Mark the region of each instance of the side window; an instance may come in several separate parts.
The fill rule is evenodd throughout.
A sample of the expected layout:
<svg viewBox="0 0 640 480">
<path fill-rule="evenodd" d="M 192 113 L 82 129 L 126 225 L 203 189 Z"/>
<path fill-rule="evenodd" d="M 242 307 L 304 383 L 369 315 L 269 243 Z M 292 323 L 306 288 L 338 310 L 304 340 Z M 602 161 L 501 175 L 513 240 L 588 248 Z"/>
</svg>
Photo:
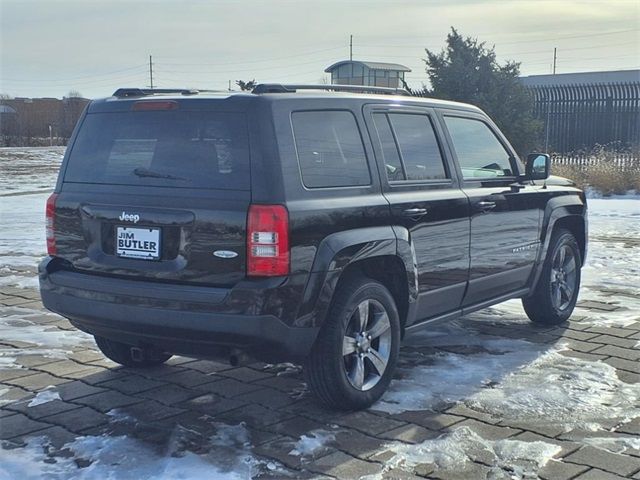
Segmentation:
<svg viewBox="0 0 640 480">
<path fill-rule="evenodd" d="M 390 181 L 414 180 L 412 181 L 446 179 L 447 175 L 432 123 L 428 115 L 395 113 L 386 114 L 378 113 L 373 115 L 374 121 L 381 144 L 387 176 Z"/>
<path fill-rule="evenodd" d="M 374 123 L 380 140 L 387 177 L 390 181 L 398 181 L 405 180 L 406 176 L 402 164 L 397 146 L 386 114 L 377 113 L 373 115 Z"/>
<path fill-rule="evenodd" d="M 390 121 L 396 136 L 397 141 L 406 172 L 407 180 L 430 180 L 447 178 L 446 172 L 431 120 L 428 116 L 416 114 L 395 114 L 389 114 Z"/>
<path fill-rule="evenodd" d="M 356 120 L 352 113 L 348 111 L 304 111 L 292 113 L 292 123 L 299 164 L 304 185 L 311 188 L 370 185 L 371 179 L 363 144 Z"/>
<path fill-rule="evenodd" d="M 445 116 L 445 120 L 463 175 L 464 179 L 485 178 L 493 178 L 513 175 L 509 154 L 489 127 L 483 121 L 467 118 Z"/>
</svg>

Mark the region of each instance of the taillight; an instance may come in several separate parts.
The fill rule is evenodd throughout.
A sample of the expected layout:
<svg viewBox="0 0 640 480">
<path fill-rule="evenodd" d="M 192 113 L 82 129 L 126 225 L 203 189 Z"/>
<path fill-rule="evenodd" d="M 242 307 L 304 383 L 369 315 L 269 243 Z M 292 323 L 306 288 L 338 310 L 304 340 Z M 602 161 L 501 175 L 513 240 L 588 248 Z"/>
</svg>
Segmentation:
<svg viewBox="0 0 640 480">
<path fill-rule="evenodd" d="M 251 205 L 248 213 L 247 230 L 247 275 L 252 276 L 278 276 L 289 275 L 289 226 L 288 213 L 285 207 L 281 205 Z"/>
<path fill-rule="evenodd" d="M 48 197 L 46 204 L 46 237 L 47 251 L 48 255 L 54 256 L 57 252 L 56 248 L 55 233 L 55 205 L 58 194 L 54 193 Z"/>
</svg>

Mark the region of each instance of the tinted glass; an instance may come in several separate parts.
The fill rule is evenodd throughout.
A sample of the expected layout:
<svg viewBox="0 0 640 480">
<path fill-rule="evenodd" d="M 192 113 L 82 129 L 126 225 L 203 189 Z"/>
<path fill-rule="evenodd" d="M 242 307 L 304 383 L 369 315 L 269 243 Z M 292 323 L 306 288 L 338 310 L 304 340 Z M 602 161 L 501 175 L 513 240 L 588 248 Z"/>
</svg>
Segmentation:
<svg viewBox="0 0 640 480">
<path fill-rule="evenodd" d="M 443 161 L 432 124 L 429 117 L 425 115 L 405 114 L 389 114 L 389 118 L 396 137 L 408 180 L 424 180 L 443 179 L 447 178 Z"/>
<path fill-rule="evenodd" d="M 387 177 L 390 181 L 398 181 L 406 179 L 395 140 L 386 114 L 374 114 L 373 117 L 381 145 Z"/>
<path fill-rule="evenodd" d="M 513 175 L 509 154 L 488 126 L 480 120 L 456 117 L 445 117 L 446 124 L 451 137 L 464 178 L 491 178 Z"/>
<path fill-rule="evenodd" d="M 64 181 L 100 184 L 111 184 L 226 189 L 250 189 L 248 145 L 245 120 L 243 114 L 182 111 L 157 111 L 153 112 L 127 112 L 88 114 L 84 121 L 71 151 Z"/>
<path fill-rule="evenodd" d="M 304 185 L 311 188 L 320 187 L 355 186 L 369 185 L 371 180 L 363 145 L 359 130 L 355 118 L 351 112 L 345 111 L 308 111 L 292 113 L 292 123 L 300 168 Z"/>
</svg>

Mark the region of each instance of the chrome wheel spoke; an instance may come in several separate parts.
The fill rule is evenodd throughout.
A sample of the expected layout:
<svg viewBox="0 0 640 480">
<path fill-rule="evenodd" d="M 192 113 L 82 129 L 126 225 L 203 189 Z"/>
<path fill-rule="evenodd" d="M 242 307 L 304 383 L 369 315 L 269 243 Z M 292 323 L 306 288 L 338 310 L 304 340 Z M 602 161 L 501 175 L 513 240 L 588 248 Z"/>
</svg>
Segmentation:
<svg viewBox="0 0 640 480">
<path fill-rule="evenodd" d="M 559 266 L 561 267 L 564 265 L 566 253 L 566 247 L 564 246 L 562 246 L 559 252 L 559 256 L 558 261 Z"/>
<path fill-rule="evenodd" d="M 572 297 L 573 293 L 573 289 L 568 283 L 564 282 L 560 285 L 560 287 L 563 291 L 566 297 L 567 301 L 570 301 Z"/>
<path fill-rule="evenodd" d="M 371 362 L 375 370 L 377 371 L 378 375 L 382 376 L 386 369 L 387 363 L 387 359 L 382 356 L 378 351 L 372 348 L 366 355 L 366 356 Z"/>
<path fill-rule="evenodd" d="M 565 257 L 562 263 L 562 268 L 566 271 L 567 266 L 571 263 L 573 262 L 573 252 L 567 247 L 565 248 L 568 250 L 568 254 L 565 253 Z"/>
<path fill-rule="evenodd" d="M 384 310 L 383 312 L 379 314 L 374 317 L 374 322 L 368 331 L 368 333 L 371 337 L 371 339 L 375 339 L 379 337 L 390 329 L 391 327 L 388 315 Z"/>
<path fill-rule="evenodd" d="M 553 292 L 553 301 L 556 308 L 560 308 L 562 304 L 561 294 L 561 290 L 559 284 L 554 287 Z"/>
<path fill-rule="evenodd" d="M 571 261 L 568 262 L 564 269 L 566 274 L 568 274 L 574 272 L 576 268 L 576 263 L 572 257 Z"/>
<path fill-rule="evenodd" d="M 348 336 L 344 336 L 343 339 L 343 356 L 345 356 L 354 353 L 356 350 L 356 339 L 352 337 Z"/>
<path fill-rule="evenodd" d="M 364 366 L 364 358 L 358 355 L 355 359 L 355 364 L 349 374 L 350 379 L 352 384 L 358 389 L 362 389 L 364 382 L 365 369 Z"/>
<path fill-rule="evenodd" d="M 358 328 L 360 332 L 365 331 L 368 321 L 369 317 L 369 301 L 365 300 L 358 305 Z"/>
</svg>

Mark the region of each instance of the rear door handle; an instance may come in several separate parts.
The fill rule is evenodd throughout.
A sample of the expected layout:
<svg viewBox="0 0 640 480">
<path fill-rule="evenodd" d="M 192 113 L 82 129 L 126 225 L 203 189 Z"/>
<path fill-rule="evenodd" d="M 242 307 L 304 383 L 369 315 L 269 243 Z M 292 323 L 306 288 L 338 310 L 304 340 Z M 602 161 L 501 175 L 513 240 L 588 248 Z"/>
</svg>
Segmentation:
<svg viewBox="0 0 640 480">
<path fill-rule="evenodd" d="M 420 217 L 426 215 L 429 211 L 425 208 L 411 208 L 407 209 L 402 212 L 403 216 L 415 218 L 416 217 Z"/>
<path fill-rule="evenodd" d="M 493 209 L 497 206 L 496 202 L 486 201 L 481 201 L 476 204 L 478 210 L 485 212 Z"/>
</svg>

